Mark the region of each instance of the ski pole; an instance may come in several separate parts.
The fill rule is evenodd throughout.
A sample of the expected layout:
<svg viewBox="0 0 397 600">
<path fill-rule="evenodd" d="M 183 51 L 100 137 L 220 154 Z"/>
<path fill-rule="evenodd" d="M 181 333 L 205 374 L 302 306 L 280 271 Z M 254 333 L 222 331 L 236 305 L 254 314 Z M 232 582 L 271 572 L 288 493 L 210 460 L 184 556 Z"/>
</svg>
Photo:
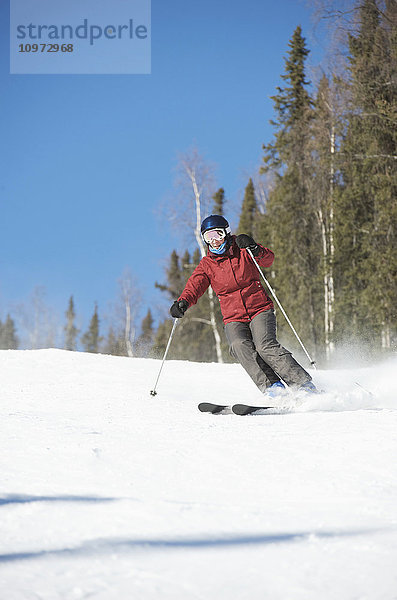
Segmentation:
<svg viewBox="0 0 397 600">
<path fill-rule="evenodd" d="M 304 345 L 292 324 L 290 320 L 277 297 L 275 292 L 265 277 L 263 273 L 251 251 L 249 247 L 247 249 L 262 278 L 266 284 L 269 290 L 280 309 L 285 318 L 287 322 L 290 326 L 293 332 L 301 346 L 307 357 L 311 365 L 316 368 L 315 362 L 310 356 Z"/>
<path fill-rule="evenodd" d="M 157 394 L 156 389 L 160 376 L 170 345 L 178 320 L 179 319 L 175 317 L 173 325 L 169 338 L 165 351 L 160 368 L 154 387 L 150 392 L 151 395 L 154 396 Z"/>
</svg>

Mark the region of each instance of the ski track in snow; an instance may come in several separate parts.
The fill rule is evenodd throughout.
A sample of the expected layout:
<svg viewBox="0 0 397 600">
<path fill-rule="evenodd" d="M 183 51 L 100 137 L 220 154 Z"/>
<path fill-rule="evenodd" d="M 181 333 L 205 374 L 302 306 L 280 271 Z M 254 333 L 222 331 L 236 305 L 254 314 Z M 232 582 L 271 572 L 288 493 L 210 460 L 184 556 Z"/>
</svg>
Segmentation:
<svg viewBox="0 0 397 600">
<path fill-rule="evenodd" d="M 0 351 L 1 386 L 0 485 L 0 600 L 216 600 L 397 600 L 397 361 L 395 357 L 373 367 L 311 372 L 318 387 L 327 391 L 323 394 L 286 396 L 276 400 L 274 413 L 247 416 L 202 414 L 196 408 L 200 401 L 259 404 L 264 400 L 240 366 L 166 361 L 155 397 L 149 396 L 161 362 L 52 350 Z"/>
</svg>

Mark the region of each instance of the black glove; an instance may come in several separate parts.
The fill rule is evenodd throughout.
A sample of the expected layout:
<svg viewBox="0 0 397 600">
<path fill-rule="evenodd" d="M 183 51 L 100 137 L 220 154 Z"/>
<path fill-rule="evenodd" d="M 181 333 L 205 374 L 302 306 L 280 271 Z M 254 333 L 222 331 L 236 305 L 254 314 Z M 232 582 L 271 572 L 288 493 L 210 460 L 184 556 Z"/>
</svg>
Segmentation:
<svg viewBox="0 0 397 600">
<path fill-rule="evenodd" d="M 255 258 L 259 255 L 261 249 L 252 237 L 246 234 L 241 234 L 236 237 L 236 242 L 239 248 L 249 248 Z"/>
<path fill-rule="evenodd" d="M 176 300 L 173 304 L 170 309 L 170 313 L 173 318 L 179 318 L 183 317 L 184 314 L 188 307 L 188 303 L 183 299 L 179 300 Z"/>
</svg>

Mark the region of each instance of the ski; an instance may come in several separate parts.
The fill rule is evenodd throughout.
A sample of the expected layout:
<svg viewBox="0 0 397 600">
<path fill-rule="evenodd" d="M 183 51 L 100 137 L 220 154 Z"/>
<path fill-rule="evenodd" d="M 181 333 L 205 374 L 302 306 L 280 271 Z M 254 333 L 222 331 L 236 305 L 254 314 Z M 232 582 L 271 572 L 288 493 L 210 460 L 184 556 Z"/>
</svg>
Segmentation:
<svg viewBox="0 0 397 600">
<path fill-rule="evenodd" d="M 274 408 L 270 406 L 254 406 L 242 404 L 236 404 L 232 406 L 228 405 L 223 405 L 206 402 L 198 404 L 198 409 L 202 412 L 207 412 L 213 414 L 231 414 L 232 412 L 237 415 L 246 415 L 253 414 L 258 411 L 268 410 Z"/>
<path fill-rule="evenodd" d="M 261 411 L 271 409 L 275 407 L 267 406 L 253 406 L 242 404 L 236 404 L 232 406 L 232 410 L 234 414 L 241 415 L 241 416 L 246 415 L 250 415 L 256 413 L 257 411 Z"/>
<path fill-rule="evenodd" d="M 213 414 L 222 414 L 220 413 L 226 414 L 231 412 L 231 407 L 228 405 L 221 405 L 207 402 L 203 402 L 198 405 L 198 409 L 202 412 L 207 412 Z"/>
</svg>

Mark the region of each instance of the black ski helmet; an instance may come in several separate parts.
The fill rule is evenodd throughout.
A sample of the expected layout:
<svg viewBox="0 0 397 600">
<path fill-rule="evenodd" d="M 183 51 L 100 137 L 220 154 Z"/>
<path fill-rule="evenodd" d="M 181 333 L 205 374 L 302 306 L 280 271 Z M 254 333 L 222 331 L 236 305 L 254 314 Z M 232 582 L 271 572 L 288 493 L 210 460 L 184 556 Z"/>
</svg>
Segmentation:
<svg viewBox="0 0 397 600">
<path fill-rule="evenodd" d="M 201 226 L 201 232 L 202 236 L 206 231 L 213 229 L 225 229 L 226 235 L 230 234 L 231 230 L 228 222 L 223 216 L 219 215 L 210 215 L 203 220 Z"/>
</svg>

